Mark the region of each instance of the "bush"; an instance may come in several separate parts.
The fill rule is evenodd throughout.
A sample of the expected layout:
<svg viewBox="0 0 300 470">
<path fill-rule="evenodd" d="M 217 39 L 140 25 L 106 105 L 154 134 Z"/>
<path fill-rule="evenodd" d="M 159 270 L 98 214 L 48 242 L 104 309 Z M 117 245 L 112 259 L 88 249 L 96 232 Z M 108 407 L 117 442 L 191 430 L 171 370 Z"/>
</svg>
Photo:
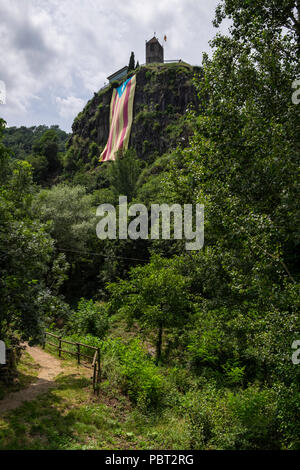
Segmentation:
<svg viewBox="0 0 300 470">
<path fill-rule="evenodd" d="M 78 334 L 83 335 L 89 334 L 94 336 L 100 339 L 104 338 L 107 332 L 109 324 L 108 317 L 106 309 L 105 304 L 95 303 L 91 300 L 87 300 L 83 298 L 79 301 L 77 310 L 72 316 L 68 325 L 70 331 Z"/>
<path fill-rule="evenodd" d="M 274 391 L 270 389 L 259 390 L 257 386 L 252 386 L 236 394 L 229 394 L 228 404 L 229 408 L 233 415 L 235 423 L 235 427 L 239 429 L 235 439 L 235 448 L 240 449 L 258 449 L 265 450 L 278 448 L 278 436 L 276 430 L 276 411 L 277 405 Z"/>
<path fill-rule="evenodd" d="M 104 373 L 110 381 L 111 374 L 115 374 L 116 368 L 121 376 L 119 382 L 123 392 L 127 393 L 132 402 L 143 408 L 157 407 L 162 404 L 166 385 L 165 379 L 160 373 L 158 367 L 156 367 L 152 359 L 148 357 L 139 340 L 137 339 L 130 341 L 127 345 L 122 343 L 120 339 L 107 341 L 103 344 L 104 357 Z M 111 367 L 112 361 L 116 366 L 113 371 Z"/>
<path fill-rule="evenodd" d="M 291 450 L 300 450 L 300 392 L 298 384 L 292 384 L 288 387 L 281 385 L 276 386 L 276 390 L 278 398 L 277 415 L 277 424 L 282 437 L 283 448 Z"/>
<path fill-rule="evenodd" d="M 218 389 L 210 382 L 200 390 L 193 390 L 187 393 L 183 400 L 183 407 L 187 411 L 190 421 L 190 445 L 192 449 L 243 450 L 256 450 L 279 449 L 280 445 L 279 434 L 276 427 L 276 414 L 277 404 L 275 392 L 271 389 L 260 390 L 255 385 L 234 394 L 225 389 Z"/>
</svg>

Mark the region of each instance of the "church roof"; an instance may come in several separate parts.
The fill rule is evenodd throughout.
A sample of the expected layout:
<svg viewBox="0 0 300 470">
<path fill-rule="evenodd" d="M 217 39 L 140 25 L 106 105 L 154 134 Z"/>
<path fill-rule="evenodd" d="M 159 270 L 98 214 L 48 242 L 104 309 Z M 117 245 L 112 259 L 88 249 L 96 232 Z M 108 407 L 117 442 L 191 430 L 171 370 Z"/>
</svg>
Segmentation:
<svg viewBox="0 0 300 470">
<path fill-rule="evenodd" d="M 159 43 L 160 44 L 157 38 L 154 36 L 153 38 L 148 41 L 147 40 L 147 44 L 152 43 Z"/>
</svg>

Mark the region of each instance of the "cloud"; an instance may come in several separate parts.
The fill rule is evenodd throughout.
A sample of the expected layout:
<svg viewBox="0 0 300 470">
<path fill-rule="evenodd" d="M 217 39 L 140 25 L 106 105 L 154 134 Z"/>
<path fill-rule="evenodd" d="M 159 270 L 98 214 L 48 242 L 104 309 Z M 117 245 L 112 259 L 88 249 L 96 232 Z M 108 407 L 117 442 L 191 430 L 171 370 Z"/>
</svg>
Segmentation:
<svg viewBox="0 0 300 470">
<path fill-rule="evenodd" d="M 56 97 L 56 101 L 58 105 L 59 111 L 58 111 L 60 116 L 64 118 L 74 118 L 83 108 L 85 104 L 85 100 L 72 96 L 70 96 L 66 98 Z"/>
<path fill-rule="evenodd" d="M 142 64 L 145 60 L 145 40 L 151 38 L 155 32 L 160 40 L 166 34 L 168 38 L 165 48 L 165 59 L 182 59 L 193 64 L 201 64 L 202 52 L 209 51 L 208 41 L 214 36 L 215 32 L 211 23 L 218 0 L 208 0 L 201 2 L 194 0 L 56 0 L 12 0 L 8 1 L 0 0 L 0 79 L 6 83 L 7 93 L 7 104 L 0 106 L 0 114 L 8 121 L 8 125 L 18 125 L 57 124 L 70 131 L 72 120 L 96 90 L 102 87 L 108 75 L 128 63 L 131 50 L 135 52 L 135 56 Z"/>
</svg>

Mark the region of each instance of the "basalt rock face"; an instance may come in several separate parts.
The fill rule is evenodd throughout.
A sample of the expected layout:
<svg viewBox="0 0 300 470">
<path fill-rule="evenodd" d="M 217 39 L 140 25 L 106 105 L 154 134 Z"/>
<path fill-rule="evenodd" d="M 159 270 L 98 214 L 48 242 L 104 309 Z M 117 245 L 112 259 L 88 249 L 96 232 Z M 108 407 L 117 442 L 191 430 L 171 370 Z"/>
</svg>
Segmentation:
<svg viewBox="0 0 300 470">
<path fill-rule="evenodd" d="M 171 148 L 176 147 L 179 141 L 184 145 L 188 137 L 188 132 L 183 122 L 183 117 L 190 105 L 197 109 L 199 104 L 197 94 L 192 81 L 195 74 L 200 74 L 202 70 L 184 63 L 174 64 L 154 64 L 143 66 L 136 70 L 136 88 L 134 104 L 134 115 L 129 147 L 134 148 L 139 158 L 149 161 L 154 161 L 157 155 L 161 155 Z M 75 120 L 72 127 L 73 133 L 68 144 L 68 155 L 69 165 L 75 169 L 79 164 L 91 169 L 97 167 L 99 157 L 106 144 L 109 132 L 109 124 L 110 104 L 113 88 L 119 84 L 116 82 L 95 94 Z"/>
</svg>

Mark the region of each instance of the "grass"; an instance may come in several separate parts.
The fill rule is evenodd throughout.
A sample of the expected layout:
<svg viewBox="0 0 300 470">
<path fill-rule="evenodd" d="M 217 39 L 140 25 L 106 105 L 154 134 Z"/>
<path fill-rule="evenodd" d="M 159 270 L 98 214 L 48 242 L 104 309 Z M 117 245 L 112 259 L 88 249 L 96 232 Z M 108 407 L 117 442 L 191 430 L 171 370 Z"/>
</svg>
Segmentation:
<svg viewBox="0 0 300 470">
<path fill-rule="evenodd" d="M 137 408 L 133 408 L 128 398 L 114 385 L 110 384 L 107 380 L 102 383 L 99 398 L 93 394 L 88 370 L 77 366 L 73 359 L 62 360 L 63 371 L 56 379 L 56 388 L 49 391 L 33 401 L 24 403 L 21 407 L 0 417 L 0 450 L 26 450 L 45 449 L 50 450 L 81 449 L 113 450 L 122 449 L 183 449 L 188 447 L 188 431 L 187 424 L 184 418 L 177 418 L 167 410 L 163 413 L 145 414 Z M 37 370 L 37 366 L 27 353 L 22 361 L 23 375 L 23 384 L 29 384 L 32 377 Z"/>
<path fill-rule="evenodd" d="M 12 385 L 6 386 L 0 383 L 0 400 L 10 393 L 13 392 L 19 391 L 27 387 L 36 380 L 38 374 L 39 368 L 38 364 L 36 364 L 32 357 L 26 352 L 23 353 L 17 367 L 18 373 L 18 378 Z"/>
</svg>

